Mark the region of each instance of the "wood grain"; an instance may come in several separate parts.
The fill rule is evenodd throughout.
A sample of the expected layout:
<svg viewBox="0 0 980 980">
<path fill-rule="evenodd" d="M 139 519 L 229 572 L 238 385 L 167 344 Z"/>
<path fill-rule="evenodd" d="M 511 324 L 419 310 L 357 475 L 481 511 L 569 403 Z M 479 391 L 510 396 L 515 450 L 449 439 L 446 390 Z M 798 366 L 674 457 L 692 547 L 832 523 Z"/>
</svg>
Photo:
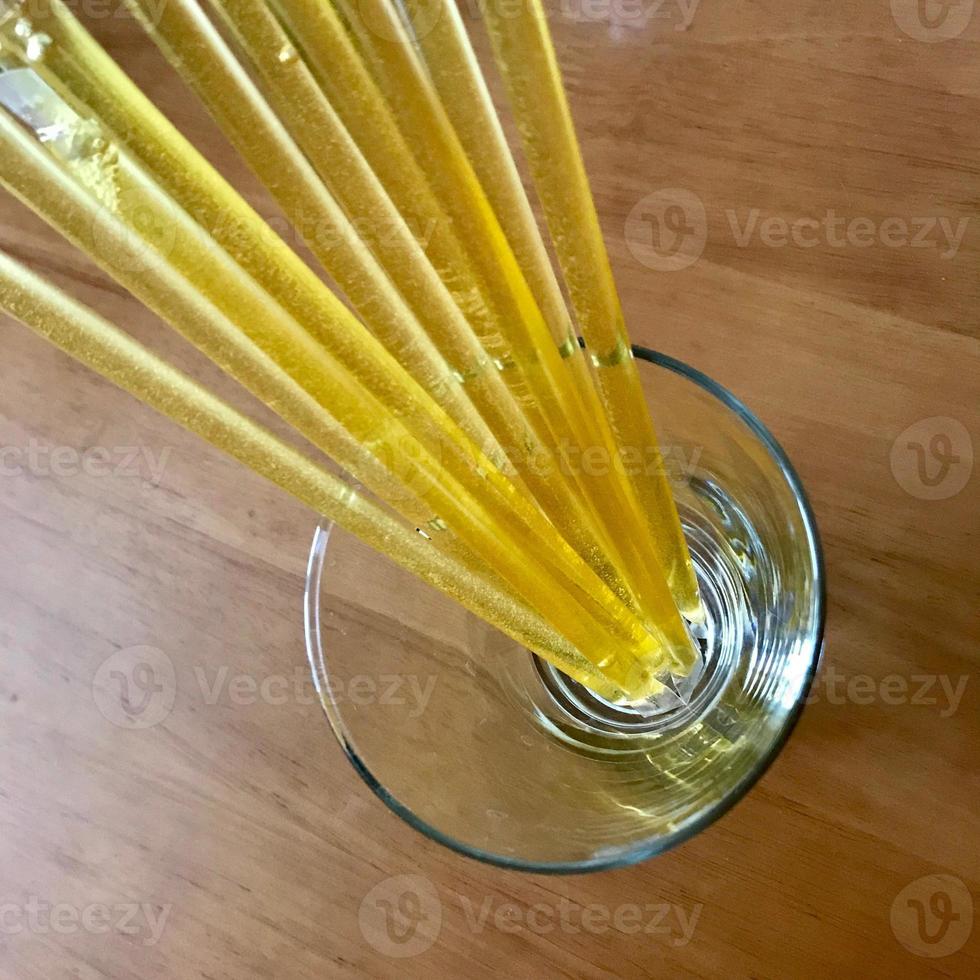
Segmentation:
<svg viewBox="0 0 980 980">
<path fill-rule="evenodd" d="M 954 37 L 929 44 L 912 2 L 764 0 L 753 4 L 564 2 L 552 21 L 633 338 L 688 361 L 736 391 L 770 426 L 800 470 L 822 529 L 829 573 L 829 618 L 823 676 L 790 744 L 751 795 L 719 823 L 678 850 L 635 869 L 574 878 L 533 877 L 479 866 L 426 841 L 384 809 L 348 766 L 306 688 L 292 684 L 304 671 L 301 588 L 314 515 L 7 321 L 2 322 L 0 525 L 5 559 L 0 565 L 0 973 L 2 978 L 310 978 L 352 976 L 679 977 L 976 976 L 980 967 L 980 927 L 956 951 L 934 959 L 913 954 L 889 917 L 903 889 L 927 875 L 952 875 L 980 902 L 977 475 L 961 443 L 946 480 L 967 482 L 946 499 L 929 499 L 907 455 L 944 432 L 979 449 L 980 11 Z M 164 327 L 14 201 L 3 199 L 2 245 L 228 395 L 232 390 Z M 140 32 L 112 5 L 93 4 L 86 21 L 146 91 L 267 216 L 276 211 Z M 358 912 L 367 892 L 389 875 L 420 874 L 436 888 L 443 919 L 436 943 L 413 958 L 391 959 L 361 932 Z M 175 667 L 176 703 L 159 725 L 130 731 L 113 723 L 99 669 L 112 654 L 143 644 L 161 650 Z M 657 268 L 672 241 L 657 236 L 655 207 L 693 197 L 704 207 L 702 254 L 677 272 Z M 668 908 L 659 933 L 581 927 L 580 909 L 594 904 L 612 912 L 626 903 Z M 248 683 L 211 701 L 208 684 L 238 676 L 287 678 L 287 699 L 250 697 Z M 533 929 L 522 915 L 541 902 L 554 914 L 567 902 L 572 928 Z M 860 221 L 842 244 L 799 219 Z M 88 473 L 71 454 L 95 447 L 109 465 Z M 517 925 L 493 916 L 506 903 L 517 904 Z M 134 935 L 120 919 L 135 902 Z M 950 890 L 965 922 L 975 912 Z M 940 218 L 963 238 L 944 238 Z"/>
</svg>

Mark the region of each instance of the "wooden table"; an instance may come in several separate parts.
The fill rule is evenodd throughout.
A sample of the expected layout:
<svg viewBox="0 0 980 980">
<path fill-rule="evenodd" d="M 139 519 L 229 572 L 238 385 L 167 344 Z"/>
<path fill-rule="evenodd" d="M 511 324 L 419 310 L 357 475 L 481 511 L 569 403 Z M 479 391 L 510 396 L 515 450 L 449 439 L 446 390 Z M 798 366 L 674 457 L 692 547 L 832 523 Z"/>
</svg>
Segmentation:
<svg viewBox="0 0 980 980">
<path fill-rule="evenodd" d="M 326 976 L 977 976 L 980 936 L 972 921 L 980 890 L 977 474 L 972 461 L 980 436 L 978 349 L 980 230 L 980 14 L 971 7 L 897 0 L 860 3 L 567 0 L 552 21 L 633 337 L 692 363 L 736 391 L 772 428 L 802 473 L 822 529 L 829 575 L 829 617 L 823 674 L 795 735 L 773 768 L 733 812 L 680 849 L 634 869 L 570 878 L 534 877 L 478 865 L 425 840 L 389 813 L 349 768 L 314 702 L 292 683 L 305 670 L 301 612 L 304 565 L 316 516 L 9 322 L 2 323 L 3 383 L 0 393 L 0 514 L 4 559 L 0 567 L 0 976 L 12 978 L 318 978 Z M 3 199 L 3 246 L 225 393 L 232 391 L 196 355 L 22 207 Z M 143 87 L 267 216 L 276 212 L 137 28 L 112 5 L 91 4 L 87 22 Z M 358 925 L 362 900 L 380 881 L 401 874 L 424 876 L 437 894 L 443 920 L 436 943 L 398 960 Z M 175 701 L 144 714 L 149 727 L 120 726 L 126 665 L 148 656 L 174 668 Z M 614 912 L 626 902 L 646 907 L 651 933 L 582 924 L 583 906 Z M 129 677 L 131 700 L 143 697 L 146 677 Z"/>
</svg>

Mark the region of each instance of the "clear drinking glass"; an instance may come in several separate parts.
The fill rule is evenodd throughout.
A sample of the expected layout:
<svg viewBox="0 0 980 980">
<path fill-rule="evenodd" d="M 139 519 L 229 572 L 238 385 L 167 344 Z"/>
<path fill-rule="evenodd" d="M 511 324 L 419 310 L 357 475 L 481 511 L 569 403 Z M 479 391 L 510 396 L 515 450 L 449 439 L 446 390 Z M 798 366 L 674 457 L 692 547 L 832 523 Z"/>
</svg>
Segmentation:
<svg viewBox="0 0 980 980">
<path fill-rule="evenodd" d="M 640 709 L 611 704 L 595 696 L 447 598 L 328 522 L 316 529 L 309 562 L 306 596 L 307 645 L 314 678 L 330 724 L 355 768 L 386 804 L 416 828 L 455 850 L 489 862 L 536 872 L 581 872 L 631 864 L 660 853 L 706 827 L 744 795 L 778 753 L 799 715 L 818 662 L 824 623 L 824 575 L 817 529 L 802 487 L 786 456 L 767 430 L 732 394 L 699 372 L 665 355 L 634 347 L 649 406 L 655 419 L 707 610 L 707 624 L 697 632 L 703 659 L 694 673 Z"/>
</svg>

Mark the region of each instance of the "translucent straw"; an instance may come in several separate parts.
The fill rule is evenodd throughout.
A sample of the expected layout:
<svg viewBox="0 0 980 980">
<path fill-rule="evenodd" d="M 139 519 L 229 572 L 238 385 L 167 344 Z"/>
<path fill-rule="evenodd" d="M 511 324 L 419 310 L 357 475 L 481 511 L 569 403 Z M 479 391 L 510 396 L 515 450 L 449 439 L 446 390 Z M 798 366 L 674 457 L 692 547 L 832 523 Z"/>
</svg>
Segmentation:
<svg viewBox="0 0 980 980">
<path fill-rule="evenodd" d="M 672 637 L 678 671 L 693 661 L 693 652 L 652 540 L 648 520 L 632 487 L 621 477 L 616 444 L 590 445 L 588 428 L 576 422 L 588 415 L 581 389 L 565 370 L 554 340 L 501 228 L 432 85 L 417 58 L 398 12 L 385 0 L 361 0 L 348 20 L 361 41 L 359 50 L 352 45 L 333 7 L 318 0 L 275 0 L 291 34 L 389 192 L 402 209 L 414 207 L 418 183 L 412 180 L 406 194 L 406 175 L 421 170 L 464 241 L 497 315 L 498 335 L 480 338 L 489 351 L 495 348 L 512 386 L 519 377 L 526 403 L 539 409 L 555 449 L 581 453 L 568 467 L 599 522 L 604 519 L 606 540 L 617 552 L 624 575 L 647 619 Z M 360 55 L 376 59 L 375 74 L 387 76 L 394 106 L 411 137 L 411 152 Z M 609 464 L 592 468 L 584 463 L 589 450 L 602 449 Z M 222 6 L 249 7 L 255 0 L 220 0 Z M 382 40 L 377 26 L 382 25 L 390 41 Z M 419 159 L 413 171 L 413 152 Z"/>
<path fill-rule="evenodd" d="M 271 481 L 475 613 L 580 682 L 613 700 L 622 694 L 567 641 L 490 576 L 478 574 L 432 546 L 420 534 L 336 476 L 328 472 L 143 347 L 113 325 L 0 252 L 0 307 L 44 338 L 122 388 Z"/>
<path fill-rule="evenodd" d="M 337 302 L 329 292 L 220 175 L 131 82 L 65 6 L 55 0 L 32 0 L 30 24 L 50 39 L 44 58 L 30 65 L 51 86 L 63 88 L 100 117 L 189 213 L 207 228 L 212 237 L 293 314 L 314 315 L 318 306 Z M 305 193 L 296 219 L 315 222 L 323 240 L 331 242 L 329 271 L 360 315 L 390 351 L 476 443 L 501 459 L 488 429 L 470 403 L 453 373 L 337 203 L 319 185 L 319 197 L 301 183 L 296 190 Z M 279 167 L 282 180 L 309 166 L 291 141 L 261 148 L 270 167 Z M 187 7 L 170 3 L 152 6 L 151 20 L 159 17 L 172 24 Z M 189 58 L 214 55 L 191 34 L 180 38 Z M 30 41 L 21 18 L 21 34 L 9 39 L 26 47 Z M 254 247 L 258 237 L 263 247 Z"/>
<path fill-rule="evenodd" d="M 355 234 L 355 226 L 346 220 L 335 199 L 216 31 L 192 0 L 173 0 L 158 10 L 147 0 L 130 0 L 140 19 L 174 65 L 205 102 L 214 117 L 299 230 L 314 225 L 315 233 L 305 236 L 313 251 L 358 307 L 358 295 L 371 292 L 371 279 L 337 269 L 336 256 L 347 248 L 346 234 Z M 334 183 L 349 209 L 353 200 L 376 214 L 391 210 L 385 218 L 395 234 L 386 236 L 379 256 L 419 322 L 448 362 L 488 427 L 552 522 L 618 593 L 626 590 L 598 541 L 586 506 L 557 472 L 557 463 L 535 436 L 496 370 L 487 370 L 489 359 L 422 250 L 363 161 L 358 179 L 345 181 L 335 176 Z M 169 152 L 183 171 L 192 169 L 188 149 L 177 134 L 165 133 L 166 121 L 148 122 L 142 114 L 139 133 L 129 130 L 128 145 L 146 147 L 140 157 L 158 160 Z M 105 105 L 105 86 L 98 108 L 104 113 L 118 114 L 118 108 Z M 367 321 L 383 340 L 388 332 L 374 318 Z M 365 261 L 359 249 L 353 257 Z"/>
<path fill-rule="evenodd" d="M 381 457 L 401 468 L 399 475 L 437 515 L 434 526 L 452 530 L 466 546 L 499 572 L 539 613 L 615 680 L 633 678 L 640 662 L 652 683 L 654 672 L 664 666 L 663 645 L 641 626 L 532 508 L 523 507 L 519 495 L 511 495 L 511 508 L 498 501 L 509 485 L 499 486 L 487 460 L 481 465 L 474 449 L 470 458 L 478 471 L 468 476 L 457 460 L 454 445 L 445 445 L 445 462 L 454 466 L 455 476 L 397 419 L 324 354 L 300 328 L 290 324 L 215 249 L 206 234 L 139 174 L 124 152 L 78 120 L 49 142 L 63 155 L 62 169 L 35 140 L 4 115 L 0 115 L 0 171 L 7 186 L 71 239 L 88 250 L 116 278 L 181 330 L 216 362 L 242 381 L 306 435 L 311 421 L 321 448 L 366 483 L 370 475 L 358 462 L 365 456 Z M 339 419 L 352 439 L 334 445 L 332 430 L 305 399 L 310 394 Z M 132 240 L 137 215 L 157 241 L 137 251 L 138 264 L 126 243 Z M 203 270 L 198 277 L 204 296 L 184 278 L 189 270 Z M 238 317 L 230 321 L 224 310 L 238 311 Z"/>
<path fill-rule="evenodd" d="M 504 78 L 529 164 L 580 326 L 591 353 L 602 399 L 620 445 L 639 448 L 655 465 L 634 471 L 634 486 L 647 515 L 676 599 L 683 612 L 694 620 L 703 616 L 695 575 L 660 455 L 652 421 L 646 408 L 621 309 L 543 9 L 540 0 L 519 0 L 518 5 L 487 3 L 483 8 L 498 65 Z"/>
</svg>

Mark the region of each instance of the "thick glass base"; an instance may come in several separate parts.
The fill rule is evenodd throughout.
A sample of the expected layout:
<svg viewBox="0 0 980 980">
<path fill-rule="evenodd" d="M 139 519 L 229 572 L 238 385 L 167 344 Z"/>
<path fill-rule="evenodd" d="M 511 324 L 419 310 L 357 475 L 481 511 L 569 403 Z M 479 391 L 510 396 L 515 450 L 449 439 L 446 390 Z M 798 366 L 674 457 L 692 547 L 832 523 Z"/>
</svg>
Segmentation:
<svg viewBox="0 0 980 980">
<path fill-rule="evenodd" d="M 721 701 L 740 662 L 749 662 L 758 627 L 748 593 L 751 584 L 743 576 L 741 567 L 711 509 L 700 511 L 681 507 L 682 524 L 694 561 L 705 612 L 705 622 L 688 626 L 701 655 L 690 675 L 668 677 L 665 690 L 639 703 L 612 703 L 597 695 L 546 662 L 534 656 L 535 665 L 546 695 L 538 707 L 543 716 L 553 716 L 563 724 L 571 717 L 584 733 L 592 731 L 628 736 L 633 749 L 643 744 L 634 737 L 644 735 L 660 738 L 685 729 L 712 716 L 715 707 Z"/>
<path fill-rule="evenodd" d="M 307 633 L 313 673 L 329 720 L 356 768 L 388 805 L 419 829 L 457 850 L 494 863 L 541 872 L 582 871 L 633 863 L 680 842 L 721 814 L 751 786 L 782 745 L 802 704 L 819 655 L 823 620 L 823 583 L 816 529 L 797 480 L 781 451 L 761 425 L 730 394 L 685 366 L 637 348 L 640 369 L 661 437 L 704 601 L 707 619 L 693 630 L 703 656 L 693 673 L 642 704 L 613 704 L 597 696 L 344 533 L 323 524 L 313 539 L 307 593 Z"/>
</svg>

